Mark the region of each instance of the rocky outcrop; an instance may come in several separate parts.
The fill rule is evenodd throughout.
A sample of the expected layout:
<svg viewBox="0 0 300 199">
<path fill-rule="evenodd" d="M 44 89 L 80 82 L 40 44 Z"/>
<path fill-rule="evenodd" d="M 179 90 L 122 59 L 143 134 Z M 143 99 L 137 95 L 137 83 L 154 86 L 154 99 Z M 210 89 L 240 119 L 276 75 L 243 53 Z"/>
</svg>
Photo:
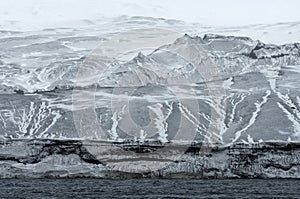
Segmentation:
<svg viewBox="0 0 300 199">
<path fill-rule="evenodd" d="M 285 143 L 279 142 L 245 144 L 239 143 L 229 147 L 214 147 L 204 146 L 200 144 L 194 144 L 186 148 L 185 144 L 179 144 L 173 145 L 168 151 L 161 150 L 165 147 L 169 147 L 170 143 L 166 144 L 152 143 L 136 144 L 138 143 L 114 143 L 123 150 L 132 152 L 130 161 L 128 156 L 123 156 L 118 152 L 106 147 L 106 151 L 102 151 L 101 155 L 96 158 L 87 151 L 85 147 L 91 146 L 96 147 L 109 146 L 112 143 L 96 141 L 64 140 L 12 140 L 1 142 L 0 151 L 0 164 L 1 178 L 39 178 L 43 177 L 68 178 L 84 177 L 93 178 L 175 178 L 300 178 L 299 170 L 300 144 L 296 143 Z M 152 152 L 160 150 L 158 159 L 154 160 L 149 158 L 155 156 Z M 138 168 L 138 165 L 147 165 L 153 170 L 143 170 L 143 168 Z M 163 162 L 169 162 L 162 167 L 159 164 Z M 157 166 L 152 167 L 153 160 Z M 110 158 L 105 157 L 109 154 Z M 132 172 L 128 171 L 132 168 Z"/>
</svg>

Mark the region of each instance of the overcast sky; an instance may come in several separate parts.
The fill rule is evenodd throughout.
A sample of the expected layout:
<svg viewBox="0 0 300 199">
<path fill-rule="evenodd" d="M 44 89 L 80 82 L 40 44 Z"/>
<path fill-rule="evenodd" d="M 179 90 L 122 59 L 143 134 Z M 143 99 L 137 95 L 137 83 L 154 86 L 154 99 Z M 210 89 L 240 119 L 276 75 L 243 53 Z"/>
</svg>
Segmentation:
<svg viewBox="0 0 300 199">
<path fill-rule="evenodd" d="M 0 0 L 0 23 L 6 20 L 15 20 L 28 23 L 37 24 L 44 24 L 70 20 L 85 19 L 94 19 L 102 16 L 111 17 L 122 15 L 135 15 L 178 19 L 190 22 L 196 22 L 207 25 L 218 26 L 222 25 L 226 26 L 230 26 L 254 24 L 267 24 L 272 23 L 300 21 L 300 13 L 299 15 L 300 4 L 300 0 L 209 0 Z"/>
</svg>

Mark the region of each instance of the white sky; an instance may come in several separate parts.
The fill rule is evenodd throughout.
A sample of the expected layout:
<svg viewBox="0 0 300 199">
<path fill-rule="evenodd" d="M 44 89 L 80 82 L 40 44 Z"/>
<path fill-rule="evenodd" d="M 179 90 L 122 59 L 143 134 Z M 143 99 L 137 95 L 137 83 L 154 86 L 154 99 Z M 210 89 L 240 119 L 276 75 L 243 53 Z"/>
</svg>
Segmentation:
<svg viewBox="0 0 300 199">
<path fill-rule="evenodd" d="M 3 21 L 10 20 L 15 20 L 25 24 L 40 25 L 52 24 L 64 21 L 82 19 L 95 19 L 102 16 L 111 17 L 123 15 L 134 15 L 169 18 L 182 20 L 190 22 L 197 22 L 205 25 L 220 26 L 232 26 L 254 24 L 268 24 L 272 23 L 300 21 L 300 0 L 206 0 L 0 0 L 0 26 Z"/>
</svg>

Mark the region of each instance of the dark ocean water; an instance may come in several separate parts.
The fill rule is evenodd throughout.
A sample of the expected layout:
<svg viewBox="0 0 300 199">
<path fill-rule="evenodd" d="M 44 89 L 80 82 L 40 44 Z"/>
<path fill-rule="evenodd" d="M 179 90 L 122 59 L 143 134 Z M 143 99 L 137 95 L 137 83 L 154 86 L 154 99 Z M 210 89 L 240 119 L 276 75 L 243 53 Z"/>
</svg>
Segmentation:
<svg viewBox="0 0 300 199">
<path fill-rule="evenodd" d="M 143 179 L 123 180 L 80 179 L 35 179 L 31 180 L 11 179 L 2 179 L 0 182 L 0 197 L 3 198 L 300 198 L 300 180 L 210 180 L 159 180 L 153 179 L 147 180 Z"/>
</svg>

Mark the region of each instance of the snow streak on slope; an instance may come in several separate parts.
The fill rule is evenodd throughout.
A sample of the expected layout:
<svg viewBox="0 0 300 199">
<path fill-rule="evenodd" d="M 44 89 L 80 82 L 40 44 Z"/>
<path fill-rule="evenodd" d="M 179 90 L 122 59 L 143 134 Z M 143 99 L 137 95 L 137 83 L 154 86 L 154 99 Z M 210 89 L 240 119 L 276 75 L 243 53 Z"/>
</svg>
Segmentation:
<svg viewBox="0 0 300 199">
<path fill-rule="evenodd" d="M 30 106 L 23 108 L 18 108 L 11 102 L 11 110 L 1 110 L 1 116 L 3 124 L 5 127 L 13 125 L 17 128 L 16 132 L 5 132 L 4 136 L 8 137 L 25 138 L 40 138 L 49 137 L 48 133 L 49 129 L 55 125 L 57 121 L 61 116 L 60 111 L 58 110 L 53 110 L 44 102 L 37 104 L 33 102 L 30 102 Z M 57 132 L 53 132 L 52 136 L 59 136 Z M 3 118 L 3 117 L 9 118 L 7 122 Z M 13 135 L 12 133 L 17 133 Z"/>
<path fill-rule="evenodd" d="M 149 109 L 155 114 L 154 118 L 155 122 L 155 127 L 157 128 L 158 140 L 163 143 L 169 142 L 168 141 L 167 137 L 168 137 L 167 133 L 166 133 L 168 129 L 168 124 L 166 121 L 172 113 L 173 109 L 173 104 L 171 101 L 170 103 L 166 102 L 166 104 L 168 107 L 167 113 L 165 117 L 164 115 L 161 108 L 163 107 L 163 105 L 159 103 L 155 104 L 152 106 L 148 106 Z"/>
<path fill-rule="evenodd" d="M 108 131 L 111 140 L 116 141 L 118 138 L 117 128 L 120 120 L 122 120 L 124 116 L 124 109 L 127 107 L 124 105 L 121 111 L 113 113 L 113 116 L 111 118 L 113 122 L 111 129 L 109 130 Z"/>
<path fill-rule="evenodd" d="M 283 101 L 281 102 L 277 102 L 277 103 L 279 107 L 286 115 L 291 122 L 292 122 L 294 130 L 294 136 L 300 136 L 300 111 L 298 110 L 299 104 L 298 105 L 298 106 L 295 104 L 287 94 L 284 95 L 279 92 L 277 92 L 278 97 Z M 298 101 L 299 103 L 299 99 L 298 97 Z"/>
<path fill-rule="evenodd" d="M 234 140 L 233 138 L 232 143 L 237 141 L 240 138 L 241 134 L 248 130 L 255 122 L 257 117 L 258 117 L 259 113 L 261 110 L 264 104 L 266 104 L 268 100 L 268 98 L 271 94 L 271 92 L 269 89 L 266 93 L 266 95 L 262 97 L 262 101 L 260 102 L 255 102 L 255 105 L 256 109 L 252 114 L 252 116 L 248 124 L 242 129 L 236 132 L 235 135 Z"/>
<path fill-rule="evenodd" d="M 228 120 L 226 124 L 224 119 L 224 126 L 222 130 L 221 128 L 221 135 L 225 134 L 229 127 L 232 125 L 237 113 L 237 107 L 240 103 L 244 101 L 247 95 L 244 93 L 240 94 L 239 93 L 237 97 L 234 97 L 234 94 L 232 94 L 224 101 L 228 100 L 230 101 L 230 105 L 232 108 L 229 116 L 228 114 L 226 120 Z"/>
</svg>

